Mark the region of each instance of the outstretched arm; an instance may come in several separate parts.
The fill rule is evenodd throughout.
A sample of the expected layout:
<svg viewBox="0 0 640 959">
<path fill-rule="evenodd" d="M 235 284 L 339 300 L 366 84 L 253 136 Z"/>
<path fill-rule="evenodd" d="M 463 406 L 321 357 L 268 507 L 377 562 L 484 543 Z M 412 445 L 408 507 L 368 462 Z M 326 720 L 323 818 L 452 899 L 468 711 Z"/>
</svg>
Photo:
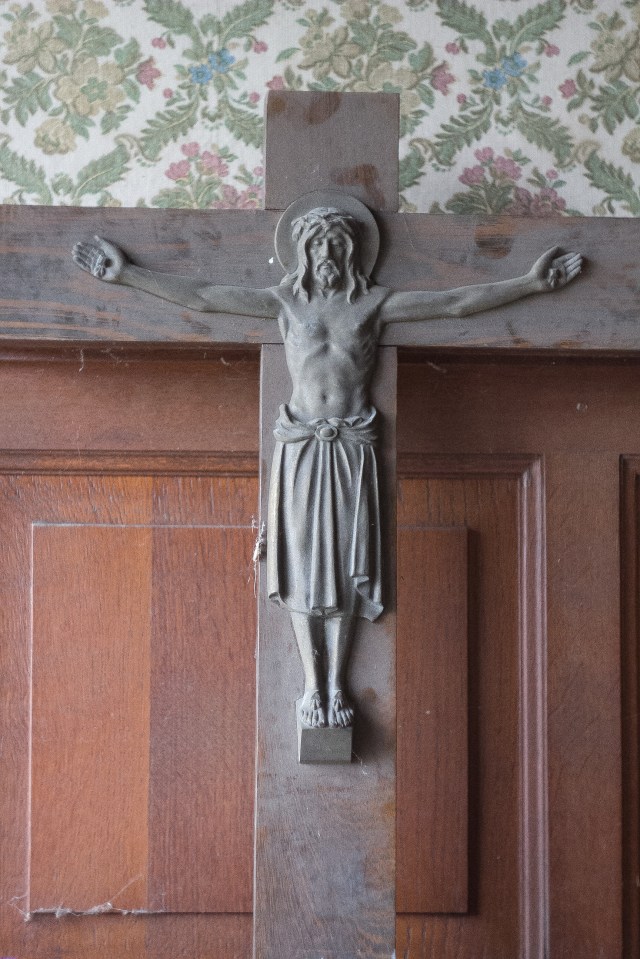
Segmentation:
<svg viewBox="0 0 640 959">
<path fill-rule="evenodd" d="M 92 242 L 79 242 L 74 246 L 72 255 L 75 263 L 83 269 L 103 281 L 125 285 L 157 296 L 193 310 L 277 319 L 280 305 L 275 294 L 270 289 L 255 289 L 207 284 L 198 279 L 146 270 L 134 265 L 116 245 L 96 236 Z"/>
<path fill-rule="evenodd" d="M 416 321 L 447 317 L 461 317 L 503 305 L 533 294 L 559 289 L 573 280 L 581 271 L 582 257 L 577 252 L 559 255 L 559 247 L 554 247 L 541 256 L 526 275 L 499 282 L 464 287 L 447 291 L 435 292 L 424 291 L 391 293 L 383 303 L 380 319 L 384 323 Z"/>
</svg>

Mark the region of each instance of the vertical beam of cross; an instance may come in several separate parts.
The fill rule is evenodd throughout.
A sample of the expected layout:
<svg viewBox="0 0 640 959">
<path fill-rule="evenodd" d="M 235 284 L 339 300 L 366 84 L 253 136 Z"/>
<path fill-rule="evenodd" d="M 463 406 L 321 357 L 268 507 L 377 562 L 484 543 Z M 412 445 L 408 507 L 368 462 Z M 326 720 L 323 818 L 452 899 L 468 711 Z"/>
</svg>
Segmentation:
<svg viewBox="0 0 640 959">
<path fill-rule="evenodd" d="M 379 350 L 378 370 L 371 398 L 382 417 L 382 435 L 378 453 L 382 482 L 385 612 L 375 624 L 360 619 L 350 669 L 351 684 L 357 705 L 353 763 L 347 766 L 298 764 L 295 701 L 302 691 L 302 675 L 289 615 L 266 599 L 263 581 L 260 595 L 258 658 L 254 959 L 391 959 L 395 945 L 395 459 L 396 351 L 388 347 Z M 267 109 L 267 208 L 283 208 L 301 193 L 319 189 L 336 189 L 356 196 L 373 209 L 397 209 L 398 102 L 396 95 L 376 94 L 358 99 L 357 111 L 348 97 L 296 93 L 271 96 Z M 261 400 L 261 508 L 265 518 L 269 468 L 274 443 L 273 428 L 280 404 L 287 401 L 291 388 L 282 346 L 263 346 Z"/>
</svg>

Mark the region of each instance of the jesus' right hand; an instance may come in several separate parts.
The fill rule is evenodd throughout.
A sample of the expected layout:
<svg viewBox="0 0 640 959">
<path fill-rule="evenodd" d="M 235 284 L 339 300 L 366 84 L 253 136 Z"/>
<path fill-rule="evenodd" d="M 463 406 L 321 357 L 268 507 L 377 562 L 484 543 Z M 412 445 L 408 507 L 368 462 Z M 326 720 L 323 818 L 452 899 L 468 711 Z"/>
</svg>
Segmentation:
<svg viewBox="0 0 640 959">
<path fill-rule="evenodd" d="M 94 240 L 90 242 L 77 242 L 73 248 L 72 255 L 74 262 L 84 270 L 96 277 L 106 282 L 118 282 L 124 268 L 128 262 L 123 252 L 115 245 L 95 235 Z"/>
</svg>

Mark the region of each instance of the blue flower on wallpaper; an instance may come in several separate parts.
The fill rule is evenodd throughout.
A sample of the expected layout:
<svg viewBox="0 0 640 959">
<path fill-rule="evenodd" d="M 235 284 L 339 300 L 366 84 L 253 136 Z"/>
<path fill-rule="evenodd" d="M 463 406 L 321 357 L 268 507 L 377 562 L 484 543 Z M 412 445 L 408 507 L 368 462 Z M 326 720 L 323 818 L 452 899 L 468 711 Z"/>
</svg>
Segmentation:
<svg viewBox="0 0 640 959">
<path fill-rule="evenodd" d="M 510 57 L 504 58 L 502 62 L 502 69 L 507 76 L 514 77 L 519 77 L 522 73 L 527 65 L 527 61 L 518 52 Z"/>
<path fill-rule="evenodd" d="M 208 59 L 210 65 L 213 71 L 220 73 L 226 73 L 235 61 L 235 57 L 224 47 L 220 51 L 212 53 Z"/>
<path fill-rule="evenodd" d="M 191 75 L 192 82 L 203 85 L 208 83 L 212 78 L 213 75 L 211 69 L 205 64 L 200 64 L 200 65 L 188 67 Z"/>
<path fill-rule="evenodd" d="M 494 69 L 492 70 L 484 70 L 483 75 L 485 86 L 495 90 L 500 90 L 507 82 L 507 74 L 500 69 Z"/>
</svg>

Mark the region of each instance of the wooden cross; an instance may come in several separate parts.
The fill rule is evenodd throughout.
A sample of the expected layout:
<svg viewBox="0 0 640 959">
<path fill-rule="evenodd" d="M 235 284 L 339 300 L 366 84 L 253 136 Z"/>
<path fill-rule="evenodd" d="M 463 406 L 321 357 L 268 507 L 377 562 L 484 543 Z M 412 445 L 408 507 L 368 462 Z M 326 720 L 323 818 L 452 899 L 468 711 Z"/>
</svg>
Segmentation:
<svg viewBox="0 0 640 959">
<path fill-rule="evenodd" d="M 379 623 L 361 628 L 350 670 L 361 717 L 354 739 L 355 762 L 348 767 L 298 765 L 291 716 L 282 701 L 299 690 L 298 665 L 287 615 L 260 596 L 259 615 L 255 865 L 254 959 L 390 959 L 395 949 L 395 858 L 396 742 L 394 586 L 395 394 L 396 348 L 622 350 L 637 348 L 637 255 L 634 224 L 572 220 L 526 221 L 397 215 L 397 98 L 393 95 L 277 94 L 268 98 L 266 211 L 208 213 L 5 209 L 4 220 L 12 251 L 19 251 L 29 230 L 49 223 L 70 245 L 81 234 L 97 232 L 121 243 L 142 266 L 169 270 L 168 239 L 197 260 L 194 270 L 211 282 L 264 287 L 276 285 L 280 277 L 271 249 L 279 212 L 300 194 L 329 187 L 355 195 L 376 211 L 384 241 L 375 277 L 392 289 L 449 288 L 522 274 L 543 250 L 556 244 L 585 253 L 589 267 L 585 278 L 557 298 L 529 299 L 476 318 L 390 326 L 380 346 L 379 374 L 371 397 L 385 418 L 385 443 L 382 452 L 387 611 Z M 169 345 L 249 344 L 262 347 L 261 458 L 263 480 L 270 460 L 277 407 L 289 393 L 288 375 L 276 325 L 262 320 L 192 313 L 116 288 L 97 288 L 78 272 L 42 258 L 41 268 L 24 277 L 12 273 L 3 294 L 0 336 L 7 341 L 54 344 Z M 533 914 L 524 933 L 529 943 L 542 942 L 544 935 Z M 266 484 L 261 493 L 264 516 Z"/>
</svg>

